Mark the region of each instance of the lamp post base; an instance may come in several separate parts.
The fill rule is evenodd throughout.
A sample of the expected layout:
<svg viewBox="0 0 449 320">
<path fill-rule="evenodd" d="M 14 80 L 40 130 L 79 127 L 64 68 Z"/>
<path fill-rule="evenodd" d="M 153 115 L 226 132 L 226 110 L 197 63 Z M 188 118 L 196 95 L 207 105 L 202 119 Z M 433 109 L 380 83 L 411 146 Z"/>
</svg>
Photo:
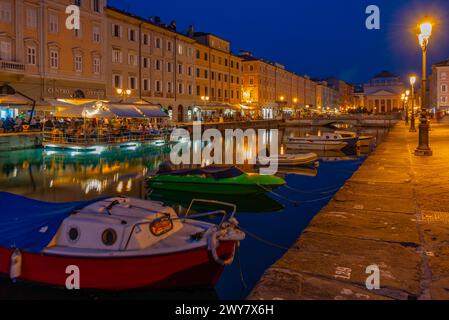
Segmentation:
<svg viewBox="0 0 449 320">
<path fill-rule="evenodd" d="M 417 156 L 433 156 L 433 154 L 432 150 L 428 149 L 430 150 L 424 150 L 416 149 L 414 153 L 416 157 Z"/>
<path fill-rule="evenodd" d="M 415 151 L 415 155 L 418 156 L 431 156 L 434 154 L 433 153 L 429 146 L 429 125 L 427 119 L 423 117 L 419 126 L 419 144 L 416 150 Z"/>
<path fill-rule="evenodd" d="M 411 128 L 410 127 L 409 132 L 413 133 L 418 131 L 414 128 Z"/>
</svg>

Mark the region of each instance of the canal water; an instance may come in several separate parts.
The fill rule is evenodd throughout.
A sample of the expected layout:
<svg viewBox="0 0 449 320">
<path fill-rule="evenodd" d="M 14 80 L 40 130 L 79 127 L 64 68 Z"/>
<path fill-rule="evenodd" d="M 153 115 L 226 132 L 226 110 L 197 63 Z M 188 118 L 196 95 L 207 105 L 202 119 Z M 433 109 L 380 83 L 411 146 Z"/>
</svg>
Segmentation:
<svg viewBox="0 0 449 320">
<path fill-rule="evenodd" d="M 377 144 L 381 142 L 386 130 L 381 128 L 359 129 L 358 134 L 375 136 L 375 143 L 362 149 L 321 154 L 317 166 L 301 167 L 278 173 L 287 180 L 287 186 L 276 190 L 274 194 L 243 199 L 219 199 L 237 203 L 238 209 L 237 218 L 243 228 L 256 235 L 259 239 L 249 236 L 242 242 L 239 257 L 231 267 L 226 268 L 215 290 L 167 290 L 163 291 L 143 290 L 113 294 L 97 292 L 77 292 L 20 284 L 11 284 L 9 279 L 0 279 L 0 298 L 44 298 L 57 299 L 62 298 L 85 299 L 119 298 L 162 299 L 241 299 L 248 295 L 265 270 L 285 253 L 285 249 L 293 244 L 312 219 L 362 163 Z M 104 152 L 100 154 L 86 154 L 71 152 L 57 152 L 38 149 L 9 152 L 0 152 L 0 191 L 6 191 L 45 201 L 74 201 L 92 199 L 106 195 L 124 195 L 133 197 L 146 198 L 147 194 L 144 181 L 146 176 L 157 170 L 159 164 L 168 159 L 169 146 L 152 146 L 147 148 L 125 149 Z M 181 212 L 193 197 L 202 199 L 203 195 L 175 194 L 155 192 L 149 196 L 153 199 L 163 201 Z M 283 144 L 289 136 L 301 136 L 333 130 L 320 128 L 287 128 L 280 133 L 281 151 L 288 152 Z"/>
</svg>

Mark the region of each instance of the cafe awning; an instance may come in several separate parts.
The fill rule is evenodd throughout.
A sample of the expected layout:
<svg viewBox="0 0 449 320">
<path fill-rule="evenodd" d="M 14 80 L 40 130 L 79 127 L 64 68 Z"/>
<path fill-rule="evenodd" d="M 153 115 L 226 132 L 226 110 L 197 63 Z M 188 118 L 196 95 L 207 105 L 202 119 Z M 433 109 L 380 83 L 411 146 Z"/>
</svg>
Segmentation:
<svg viewBox="0 0 449 320">
<path fill-rule="evenodd" d="M 134 105 L 130 104 L 113 104 L 108 103 L 104 104 L 105 108 L 109 110 L 111 112 L 116 116 L 122 118 L 143 118 L 144 116 Z"/>
<path fill-rule="evenodd" d="M 75 118 L 112 118 L 116 116 L 113 113 L 99 106 L 94 105 L 90 104 L 86 104 L 84 105 L 77 105 L 63 106 L 57 107 L 55 113 L 55 117 L 68 118 L 72 117 Z"/>
<path fill-rule="evenodd" d="M 168 114 L 163 111 L 158 105 L 137 105 L 136 108 L 140 110 L 145 117 L 150 118 L 168 118 Z"/>
</svg>

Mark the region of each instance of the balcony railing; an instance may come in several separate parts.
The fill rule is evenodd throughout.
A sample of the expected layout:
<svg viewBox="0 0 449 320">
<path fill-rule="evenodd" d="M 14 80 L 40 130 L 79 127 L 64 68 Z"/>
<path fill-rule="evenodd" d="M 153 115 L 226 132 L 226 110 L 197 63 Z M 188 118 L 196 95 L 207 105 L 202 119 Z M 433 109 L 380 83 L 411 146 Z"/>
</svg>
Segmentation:
<svg viewBox="0 0 449 320">
<path fill-rule="evenodd" d="M 25 64 L 17 62 L 0 60 L 0 70 L 11 71 L 19 72 L 24 71 L 25 71 Z"/>
</svg>

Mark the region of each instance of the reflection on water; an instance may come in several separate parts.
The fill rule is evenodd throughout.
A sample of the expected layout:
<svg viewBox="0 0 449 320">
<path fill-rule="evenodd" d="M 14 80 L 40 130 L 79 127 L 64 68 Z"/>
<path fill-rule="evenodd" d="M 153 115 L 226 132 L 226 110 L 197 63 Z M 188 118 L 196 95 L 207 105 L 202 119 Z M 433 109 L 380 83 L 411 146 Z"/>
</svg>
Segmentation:
<svg viewBox="0 0 449 320">
<path fill-rule="evenodd" d="M 90 199 L 105 195 L 124 195 L 145 198 L 146 194 L 144 179 L 150 172 L 156 171 L 160 163 L 168 159 L 169 146 L 152 146 L 147 148 L 131 149 L 123 149 L 96 154 L 88 154 L 64 152 L 48 152 L 41 149 L 9 152 L 0 152 L 0 191 L 6 191 L 46 201 L 72 201 Z M 321 159 L 318 167 L 280 168 L 279 174 L 286 178 L 288 186 L 275 191 L 278 196 L 272 194 L 252 198 L 225 197 L 220 200 L 237 203 L 238 207 L 238 220 L 244 228 L 267 240 L 283 246 L 290 246 L 313 217 L 327 202 L 334 192 L 347 180 L 363 161 L 364 156 L 371 151 L 371 146 L 363 149 L 344 152 L 320 154 Z M 225 270 L 222 278 L 215 290 L 196 290 L 153 292 L 155 291 L 135 291 L 111 296 L 97 293 L 76 293 L 76 298 L 147 298 L 151 299 L 164 298 L 212 298 L 231 299 L 244 298 L 250 291 L 265 270 L 285 253 L 281 250 L 274 248 L 248 237 L 241 245 L 241 269 L 249 288 L 243 289 L 240 278 L 240 271 L 236 263 Z M 10 286 L 7 279 L 0 283 L 0 298 L 9 295 L 24 298 L 57 298 L 52 290 L 26 286 Z M 203 198 L 208 196 L 195 194 L 181 193 L 172 194 L 158 191 L 150 195 L 153 199 L 163 201 L 170 205 L 186 206 L 192 198 Z M 304 136 L 308 134 L 318 134 L 322 131 L 333 129 L 313 128 L 302 129 L 288 128 L 279 132 L 279 144 L 281 151 L 286 152 L 284 144 L 289 136 Z M 380 129 L 359 130 L 359 134 L 376 136 L 377 142 L 381 141 L 384 130 Z M 328 198 L 316 201 L 322 197 L 322 190 L 327 190 Z M 64 293 L 63 297 L 73 297 L 73 294 Z M 30 294 L 27 290 L 37 290 L 36 294 Z M 253 155 L 247 149 L 246 158 Z M 201 144 L 196 143 L 194 148 L 201 148 Z M 225 148 L 224 153 L 231 151 Z M 269 140 L 268 136 L 263 138 Z"/>
</svg>

